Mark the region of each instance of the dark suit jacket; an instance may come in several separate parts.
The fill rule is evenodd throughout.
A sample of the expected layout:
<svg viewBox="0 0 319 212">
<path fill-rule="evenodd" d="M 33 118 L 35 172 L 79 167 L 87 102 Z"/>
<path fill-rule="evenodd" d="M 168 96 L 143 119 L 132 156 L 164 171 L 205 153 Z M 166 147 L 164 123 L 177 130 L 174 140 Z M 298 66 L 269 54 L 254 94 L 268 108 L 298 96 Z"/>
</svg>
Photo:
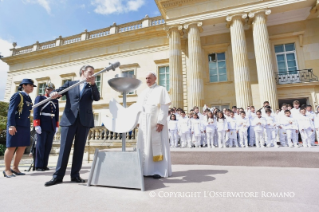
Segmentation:
<svg viewBox="0 0 319 212">
<path fill-rule="evenodd" d="M 18 92 L 14 94 L 13 95 L 10 100 L 7 118 L 7 125 L 8 127 L 13 126 L 30 127 L 30 112 L 32 109 L 32 101 L 31 99 L 26 93 L 22 92 Z M 23 109 L 21 114 L 18 113 L 18 106 L 21 100 L 19 93 L 23 96 Z"/>
<path fill-rule="evenodd" d="M 94 127 L 94 120 L 92 106 L 93 101 L 100 101 L 100 94 L 96 85 L 91 86 L 87 84 L 84 89 L 82 96 L 80 98 L 80 86 L 77 86 L 62 95 L 66 95 L 66 103 L 64 112 L 62 117 L 60 121 L 60 126 L 70 126 L 74 124 L 79 113 L 80 116 L 80 121 L 83 126 L 91 128 Z M 55 90 L 59 92 L 72 85 L 80 81 L 68 81 L 61 87 Z"/>
</svg>

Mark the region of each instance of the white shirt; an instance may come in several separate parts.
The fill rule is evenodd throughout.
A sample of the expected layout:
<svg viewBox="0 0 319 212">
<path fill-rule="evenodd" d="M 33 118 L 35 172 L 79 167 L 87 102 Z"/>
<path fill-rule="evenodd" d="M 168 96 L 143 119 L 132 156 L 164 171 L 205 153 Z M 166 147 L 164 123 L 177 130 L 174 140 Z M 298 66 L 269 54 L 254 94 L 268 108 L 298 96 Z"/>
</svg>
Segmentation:
<svg viewBox="0 0 319 212">
<path fill-rule="evenodd" d="M 299 115 L 301 115 L 300 112 L 300 108 L 297 109 L 293 108 L 289 111 L 291 112 L 291 117 L 294 118 L 298 118 Z"/>
<path fill-rule="evenodd" d="M 266 115 L 267 116 L 264 116 L 266 123 L 265 128 L 268 129 L 272 129 L 276 128 L 276 120 L 274 116 L 270 116 Z"/>
<path fill-rule="evenodd" d="M 239 119 L 238 117 L 237 124 L 237 129 L 243 131 L 247 130 L 250 125 L 249 119 L 246 117 L 244 118 L 240 117 Z"/>
<path fill-rule="evenodd" d="M 190 132 L 191 128 L 191 124 L 190 119 L 185 116 L 183 119 L 182 115 L 178 121 L 178 129 L 180 133 L 186 133 Z"/>
<path fill-rule="evenodd" d="M 176 120 L 170 120 L 168 124 L 168 128 L 171 132 L 172 131 L 178 130 L 178 121 Z"/>
<path fill-rule="evenodd" d="M 299 115 L 298 118 L 296 118 L 298 126 L 298 127 L 300 131 L 306 129 L 312 129 L 312 130 L 314 129 L 314 125 L 311 119 L 312 118 L 306 115 Z"/>
<path fill-rule="evenodd" d="M 237 119 L 235 117 L 231 118 L 231 117 L 227 119 L 228 125 L 228 129 L 231 130 L 237 130 Z"/>
<path fill-rule="evenodd" d="M 220 131 L 227 131 L 228 129 L 228 124 L 226 119 L 220 119 L 216 121 L 217 125 L 217 130 Z"/>
<path fill-rule="evenodd" d="M 281 117 L 280 121 L 280 125 L 281 125 L 283 129 L 289 130 L 293 130 L 293 129 L 297 130 L 298 128 L 297 124 L 295 120 L 295 119 L 290 116 L 291 117 L 283 116 L 285 117 Z"/>
<path fill-rule="evenodd" d="M 261 117 L 262 118 L 255 117 L 252 122 L 252 126 L 254 127 L 254 131 L 257 132 L 262 132 L 264 129 L 266 122 L 265 118 Z"/>
<path fill-rule="evenodd" d="M 195 136 L 201 136 L 201 134 L 203 130 L 203 128 L 202 123 L 200 119 L 192 119 L 191 123 L 192 131 L 193 132 Z"/>
<path fill-rule="evenodd" d="M 212 119 L 213 118 L 208 118 L 207 122 L 206 123 L 206 132 L 213 132 L 216 128 L 217 127 L 216 122 L 214 118 Z"/>
</svg>

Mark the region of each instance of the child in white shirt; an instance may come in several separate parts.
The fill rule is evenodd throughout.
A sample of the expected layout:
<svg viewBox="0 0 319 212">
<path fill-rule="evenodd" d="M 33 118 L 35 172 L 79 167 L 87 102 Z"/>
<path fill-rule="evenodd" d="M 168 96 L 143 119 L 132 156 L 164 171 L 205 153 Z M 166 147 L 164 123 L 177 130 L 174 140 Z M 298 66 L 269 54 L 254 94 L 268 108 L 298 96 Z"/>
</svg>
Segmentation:
<svg viewBox="0 0 319 212">
<path fill-rule="evenodd" d="M 311 117 L 311 119 L 313 122 L 314 125 L 315 114 L 316 115 L 312 110 L 312 106 L 311 105 L 307 105 L 306 108 L 306 115 L 310 117 Z M 314 131 L 311 136 L 311 145 L 314 146 L 315 144 L 315 136 L 316 138 L 315 133 L 315 131 Z"/>
<path fill-rule="evenodd" d="M 186 117 L 186 115 L 184 111 L 181 111 L 180 114 L 181 115 L 179 120 L 178 123 L 178 131 L 180 135 L 181 139 L 181 147 L 183 147 L 183 148 L 187 146 L 190 148 L 192 147 L 191 140 L 191 124 L 190 119 Z"/>
<path fill-rule="evenodd" d="M 312 121 L 310 117 L 306 115 L 306 110 L 307 109 L 303 108 L 299 110 L 301 111 L 299 112 L 302 114 L 298 116 L 297 121 L 303 144 L 303 147 L 307 147 L 307 145 L 310 149 L 311 145 L 311 134 L 312 134 L 314 130 L 314 126 Z"/>
<path fill-rule="evenodd" d="M 204 131 L 203 128 L 201 120 L 200 121 L 199 116 L 196 112 L 195 114 L 194 112 L 193 117 L 191 124 L 192 134 L 194 137 L 194 141 L 195 147 L 201 147 L 201 135 L 203 132 Z"/>
<path fill-rule="evenodd" d="M 285 111 L 285 116 L 282 117 L 280 121 L 280 126 L 281 124 L 282 128 L 286 130 L 287 140 L 287 144 L 291 147 L 296 146 L 294 147 L 298 148 L 298 143 L 296 139 L 294 139 L 295 134 L 298 130 L 297 124 L 295 120 L 291 117 L 291 112 L 288 110 Z"/>
<path fill-rule="evenodd" d="M 177 147 L 178 145 L 178 121 L 176 120 L 176 116 L 175 114 L 171 114 L 169 123 L 168 124 L 169 133 L 170 135 L 171 147 Z"/>
<path fill-rule="evenodd" d="M 239 147 L 237 137 L 237 132 L 238 134 L 237 127 L 237 120 L 234 116 L 234 112 L 232 111 L 230 112 L 230 116 L 227 120 L 228 124 L 228 131 L 229 147 L 233 147 L 235 144 L 235 147 Z"/>
<path fill-rule="evenodd" d="M 223 113 L 219 111 L 217 114 L 217 126 L 218 140 L 218 144 L 219 148 L 223 148 L 225 146 L 226 142 L 225 134 L 228 129 L 228 127 L 227 123 L 226 118 L 225 118 Z"/>
<path fill-rule="evenodd" d="M 271 147 L 272 143 L 274 146 L 275 147 L 279 147 L 276 141 L 276 123 L 275 116 L 272 115 L 272 111 L 269 109 L 267 109 L 265 110 L 266 114 L 264 117 L 266 122 L 265 128 L 267 141 L 266 139 L 266 141 L 267 147 Z"/>
<path fill-rule="evenodd" d="M 216 130 L 216 124 L 213 113 L 212 112 L 208 112 L 207 115 L 206 132 L 206 138 L 207 146 L 213 148 L 215 148 L 214 143 L 214 138 Z"/>
<path fill-rule="evenodd" d="M 251 147 L 256 143 L 255 140 L 255 135 L 254 126 L 251 125 L 248 130 L 249 130 L 249 146 L 251 146 Z M 257 116 L 255 111 L 255 107 L 254 106 L 250 106 L 248 111 L 248 108 L 247 111 L 247 117 L 249 118 L 250 122 L 251 124 L 252 122 Z"/>
<path fill-rule="evenodd" d="M 260 110 L 259 109 L 256 113 L 256 117 L 253 119 L 251 127 L 253 126 L 254 131 L 255 135 L 256 143 L 256 147 L 259 148 L 261 147 L 264 148 L 264 131 L 266 122 L 264 118 L 263 119 L 262 114 Z"/>
<path fill-rule="evenodd" d="M 241 117 L 237 119 L 237 128 L 239 133 L 240 143 L 241 147 L 245 147 L 248 148 L 248 143 L 247 132 L 248 128 L 250 125 L 249 119 L 246 117 L 246 113 L 243 111 L 241 111 L 240 116 Z"/>
</svg>

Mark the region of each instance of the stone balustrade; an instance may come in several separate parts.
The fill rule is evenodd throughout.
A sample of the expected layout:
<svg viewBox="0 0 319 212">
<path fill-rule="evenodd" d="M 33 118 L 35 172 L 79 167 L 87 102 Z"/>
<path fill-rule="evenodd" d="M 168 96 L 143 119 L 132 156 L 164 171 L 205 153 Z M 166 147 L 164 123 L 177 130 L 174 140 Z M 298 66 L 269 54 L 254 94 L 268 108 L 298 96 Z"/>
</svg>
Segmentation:
<svg viewBox="0 0 319 212">
<path fill-rule="evenodd" d="M 89 161 L 93 159 L 94 152 L 96 148 L 100 149 L 121 148 L 122 144 L 122 134 L 120 133 L 115 133 L 109 130 L 102 126 L 98 126 L 100 127 L 95 127 L 90 129 L 87 140 L 85 148 L 85 158 L 88 162 Z M 126 133 L 126 147 L 135 147 L 136 145 L 137 129 L 134 129 L 134 130 L 128 133 Z M 51 154 L 58 154 L 60 149 L 60 140 L 61 136 L 59 131 L 55 135 L 53 144 L 51 152 Z"/>
<path fill-rule="evenodd" d="M 141 29 L 147 27 L 155 26 L 165 24 L 164 20 L 161 16 L 150 18 L 146 15 L 144 19 L 119 25 L 114 24 L 110 27 L 92 31 L 88 33 L 86 29 L 85 32 L 75 35 L 62 38 L 61 36 L 55 40 L 41 43 L 37 42 L 33 45 L 28 46 L 20 48 L 15 48 L 17 44 L 15 42 L 12 50 L 12 55 L 18 55 L 28 53 L 35 51 L 58 47 L 58 46 L 76 43 L 90 39 L 93 39 L 102 37 L 107 36 L 112 34 L 128 32 L 129 31 Z"/>
<path fill-rule="evenodd" d="M 71 36 L 63 39 L 63 45 L 71 44 L 73 43 L 80 42 L 81 40 L 81 35 L 77 35 L 75 36 Z"/>
<path fill-rule="evenodd" d="M 142 21 L 135 21 L 137 22 L 133 22 L 125 24 L 119 26 L 119 33 L 130 31 L 142 28 Z"/>
<path fill-rule="evenodd" d="M 152 18 L 150 19 L 151 23 L 151 26 L 162 25 L 160 24 L 165 24 L 165 20 L 161 17 L 154 17 L 156 18 Z"/>
<path fill-rule="evenodd" d="M 45 49 L 52 48 L 56 46 L 56 41 L 50 41 L 52 42 L 41 43 L 43 44 L 39 45 L 39 50 Z"/>
<path fill-rule="evenodd" d="M 88 38 L 91 39 L 97 38 L 105 36 L 110 35 L 110 29 L 109 27 L 107 28 L 102 29 L 89 32 L 89 34 Z"/>
</svg>

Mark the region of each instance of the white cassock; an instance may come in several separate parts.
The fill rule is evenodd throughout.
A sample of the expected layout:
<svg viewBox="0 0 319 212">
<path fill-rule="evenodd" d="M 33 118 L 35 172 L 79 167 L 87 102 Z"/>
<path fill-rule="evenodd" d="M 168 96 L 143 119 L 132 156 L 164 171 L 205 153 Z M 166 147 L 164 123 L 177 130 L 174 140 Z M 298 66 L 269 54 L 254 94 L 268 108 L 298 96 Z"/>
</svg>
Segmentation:
<svg viewBox="0 0 319 212">
<path fill-rule="evenodd" d="M 168 133 L 167 119 L 168 113 L 168 109 L 171 102 L 169 95 L 164 87 L 160 86 L 155 83 L 155 84 L 149 87 L 140 94 L 138 98 L 138 104 L 142 104 L 145 110 L 140 114 L 139 123 L 138 137 L 137 142 L 137 148 L 140 150 L 142 159 L 143 173 L 144 176 L 148 176 L 157 174 L 163 177 L 168 177 L 172 175 L 170 152 Z M 156 129 L 157 124 L 163 125 L 163 129 L 161 132 L 157 132 Z"/>
</svg>

